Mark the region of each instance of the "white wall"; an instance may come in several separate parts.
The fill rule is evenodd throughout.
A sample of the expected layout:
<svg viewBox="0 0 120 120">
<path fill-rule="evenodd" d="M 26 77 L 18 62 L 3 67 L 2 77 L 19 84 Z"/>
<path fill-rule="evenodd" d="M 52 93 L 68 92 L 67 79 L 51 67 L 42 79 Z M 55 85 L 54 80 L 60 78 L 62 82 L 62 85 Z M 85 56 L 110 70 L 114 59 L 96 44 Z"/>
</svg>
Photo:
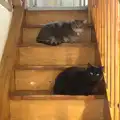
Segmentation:
<svg viewBox="0 0 120 120">
<path fill-rule="evenodd" d="M 9 28 L 11 21 L 12 16 L 12 12 L 10 12 L 0 4 L 0 62 L 1 60 L 4 49 L 5 44 L 7 39 Z"/>
</svg>

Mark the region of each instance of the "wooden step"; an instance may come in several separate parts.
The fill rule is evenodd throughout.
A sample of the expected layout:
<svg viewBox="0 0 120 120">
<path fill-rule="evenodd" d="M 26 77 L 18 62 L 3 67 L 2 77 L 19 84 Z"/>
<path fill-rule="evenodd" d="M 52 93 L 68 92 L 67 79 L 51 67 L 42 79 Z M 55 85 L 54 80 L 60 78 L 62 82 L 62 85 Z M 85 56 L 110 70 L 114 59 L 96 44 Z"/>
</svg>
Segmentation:
<svg viewBox="0 0 120 120">
<path fill-rule="evenodd" d="M 26 43 L 36 43 L 36 38 L 38 35 L 41 28 L 35 27 L 36 26 L 31 26 L 30 28 L 30 26 L 26 28 L 23 28 L 23 41 L 21 42 Z M 87 28 L 89 29 L 85 29 L 85 31 L 81 34 L 80 39 L 79 41 L 82 42 L 91 42 L 91 28 Z"/>
<path fill-rule="evenodd" d="M 31 100 L 36 99 L 38 99 L 36 100 L 41 99 L 46 99 L 48 97 L 53 96 L 55 95 L 51 95 L 50 91 L 46 90 L 16 90 L 10 93 L 10 99 L 15 99 L 13 100 L 18 99 L 16 100 L 21 99 L 33 99 Z"/>
<path fill-rule="evenodd" d="M 55 11 L 50 10 L 48 11 L 26 11 L 25 22 L 26 24 L 24 25 L 36 25 L 45 24 L 49 22 L 56 21 L 61 21 L 65 20 L 69 21 L 67 20 L 79 19 L 77 20 L 81 19 L 84 20 L 82 19 L 87 19 L 88 17 L 87 9 L 86 11 L 84 10 L 85 11 L 79 10 L 61 10 L 63 11 L 59 10 L 53 10 Z"/>
<path fill-rule="evenodd" d="M 63 70 L 65 69 L 63 68 L 59 69 L 58 67 L 58 69 L 53 67 L 52 69 L 52 67 L 47 69 L 47 68 L 44 67 L 42 70 L 42 68 L 38 69 L 30 68 L 32 69 L 23 69 L 19 68 L 15 70 L 15 80 L 16 90 L 43 90 L 52 91 L 52 88 L 54 84 L 54 81 L 58 74 Z"/>
<path fill-rule="evenodd" d="M 10 107 L 10 114 L 11 112 L 10 119 L 13 120 L 49 120 L 62 120 L 60 119 L 69 120 L 104 120 L 104 105 L 106 100 L 104 96 L 69 96 L 45 95 L 44 96 L 40 95 L 27 95 L 22 92 L 21 96 L 20 93 L 11 94 Z"/>
<path fill-rule="evenodd" d="M 88 64 L 89 61 L 91 64 L 95 64 L 95 56 L 96 44 L 84 43 L 86 44 L 79 44 L 75 43 L 73 44 L 64 44 L 57 46 L 50 46 L 42 44 L 32 45 L 33 46 L 26 45 L 20 46 L 19 49 L 20 59 L 19 64 L 22 65 L 42 65 L 40 66 L 47 65 L 83 65 Z"/>
<path fill-rule="evenodd" d="M 90 95 L 86 96 L 74 95 L 75 96 L 67 95 L 54 95 L 44 94 L 44 95 L 40 93 L 46 93 L 49 91 L 34 90 L 17 90 L 15 91 L 10 93 L 10 95 L 9 95 L 11 100 L 79 100 L 83 99 L 85 100 L 90 99 L 94 100 L 95 99 L 104 99 L 106 98 L 105 95 Z"/>
<path fill-rule="evenodd" d="M 52 90 L 55 80 L 55 79 L 60 72 L 61 72 L 68 67 L 71 67 L 69 66 L 35 66 L 37 67 L 33 66 L 20 66 L 16 68 L 15 73 L 15 87 L 17 91 L 20 90 L 28 91 L 31 90 L 38 93 L 38 92 L 42 95 L 46 94 L 48 95 L 52 94 Z M 97 86 L 96 84 L 95 90 L 95 94 L 97 95 L 101 95 L 105 94 L 105 86 L 104 81 L 101 81 Z M 80 70 L 86 69 L 84 68 L 88 65 L 84 66 L 78 66 L 82 69 Z"/>
</svg>

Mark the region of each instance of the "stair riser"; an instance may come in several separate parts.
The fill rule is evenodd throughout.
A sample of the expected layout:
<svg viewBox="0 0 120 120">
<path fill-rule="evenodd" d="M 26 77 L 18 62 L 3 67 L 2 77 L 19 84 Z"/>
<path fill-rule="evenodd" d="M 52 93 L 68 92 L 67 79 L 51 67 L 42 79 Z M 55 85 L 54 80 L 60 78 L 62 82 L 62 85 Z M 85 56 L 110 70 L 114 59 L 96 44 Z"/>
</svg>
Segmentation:
<svg viewBox="0 0 120 120">
<path fill-rule="evenodd" d="M 59 21 L 68 20 L 66 21 L 70 20 L 79 19 L 77 20 L 82 19 L 82 20 L 84 19 L 88 19 L 88 15 L 87 11 L 75 11 L 77 10 L 73 11 L 71 10 L 69 11 L 30 11 L 32 12 L 28 11 L 27 10 L 26 15 L 25 19 L 26 25 L 36 25 L 45 24 L 49 22 L 55 21 Z"/>
<path fill-rule="evenodd" d="M 73 46 L 72 45 L 70 46 L 63 45 L 56 47 L 47 47 L 49 46 L 43 47 L 20 47 L 20 59 L 19 64 L 22 65 L 83 65 L 88 64 L 88 62 L 92 64 L 95 64 L 95 46 L 93 45 L 86 46 L 77 44 Z"/>
<path fill-rule="evenodd" d="M 10 106 L 11 120 L 47 120 L 84 120 L 103 120 L 104 118 L 103 112 L 104 104 L 104 100 L 102 99 L 98 99 L 94 100 L 90 100 L 88 101 L 80 100 L 21 100 L 15 101 L 11 100 L 10 102 Z"/>
<path fill-rule="evenodd" d="M 46 70 L 17 70 L 15 71 L 16 81 L 16 90 L 44 90 L 51 91 L 54 83 L 54 81 L 56 77 L 62 70 L 60 69 L 55 70 L 53 69 L 50 69 Z"/>
</svg>

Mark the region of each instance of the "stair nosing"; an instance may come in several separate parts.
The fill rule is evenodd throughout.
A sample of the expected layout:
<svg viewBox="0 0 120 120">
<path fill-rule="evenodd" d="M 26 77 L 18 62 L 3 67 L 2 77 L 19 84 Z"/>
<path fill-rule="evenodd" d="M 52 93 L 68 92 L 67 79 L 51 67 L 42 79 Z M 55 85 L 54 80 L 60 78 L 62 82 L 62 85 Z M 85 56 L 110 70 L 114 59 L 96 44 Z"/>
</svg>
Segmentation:
<svg viewBox="0 0 120 120">
<path fill-rule="evenodd" d="M 94 99 L 92 100 L 97 99 L 101 99 L 105 98 L 105 95 L 88 95 L 90 96 L 78 95 L 73 96 L 71 95 L 46 95 L 40 94 L 42 95 L 38 94 L 34 94 L 37 92 L 33 90 L 32 91 L 34 93 L 31 94 L 27 93 L 29 94 L 24 93 L 26 94 L 22 93 L 22 94 L 21 96 L 19 93 L 15 93 L 15 92 L 19 92 L 22 90 L 16 90 L 16 91 L 11 93 L 10 96 L 11 100 L 78 100 L 82 99 L 80 100 L 87 99 Z M 27 90 L 27 92 L 32 92 L 30 91 L 32 90 Z M 22 92 L 24 91 L 25 93 L 25 90 L 22 91 Z M 40 90 L 36 91 L 39 92 L 39 91 Z"/>
<path fill-rule="evenodd" d="M 15 66 L 15 70 L 39 70 L 52 69 L 62 69 L 70 67 L 77 67 L 86 68 L 87 66 L 87 64 L 83 65 L 17 65 Z"/>
<path fill-rule="evenodd" d="M 95 42 L 80 42 L 76 43 L 64 43 L 60 45 L 54 46 L 47 45 L 40 43 L 28 43 L 18 44 L 17 47 L 47 47 L 51 48 L 56 47 L 76 47 L 85 46 L 89 47 L 97 45 L 97 43 Z"/>
</svg>

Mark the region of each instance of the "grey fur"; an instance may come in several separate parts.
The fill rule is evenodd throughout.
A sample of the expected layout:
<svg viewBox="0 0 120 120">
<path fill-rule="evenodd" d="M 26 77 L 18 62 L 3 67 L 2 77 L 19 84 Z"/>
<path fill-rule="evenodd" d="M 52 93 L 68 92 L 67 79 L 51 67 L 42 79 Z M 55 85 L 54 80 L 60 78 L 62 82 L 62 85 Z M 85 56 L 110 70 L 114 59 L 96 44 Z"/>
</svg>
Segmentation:
<svg viewBox="0 0 120 120">
<path fill-rule="evenodd" d="M 85 26 L 87 22 L 87 20 L 72 20 L 74 21 L 63 22 L 65 21 L 53 22 L 49 23 L 44 25 L 41 29 L 36 39 L 37 42 L 40 43 L 41 43 L 54 46 L 64 43 L 76 42 L 79 38 L 80 34 L 84 31 Z"/>
</svg>

